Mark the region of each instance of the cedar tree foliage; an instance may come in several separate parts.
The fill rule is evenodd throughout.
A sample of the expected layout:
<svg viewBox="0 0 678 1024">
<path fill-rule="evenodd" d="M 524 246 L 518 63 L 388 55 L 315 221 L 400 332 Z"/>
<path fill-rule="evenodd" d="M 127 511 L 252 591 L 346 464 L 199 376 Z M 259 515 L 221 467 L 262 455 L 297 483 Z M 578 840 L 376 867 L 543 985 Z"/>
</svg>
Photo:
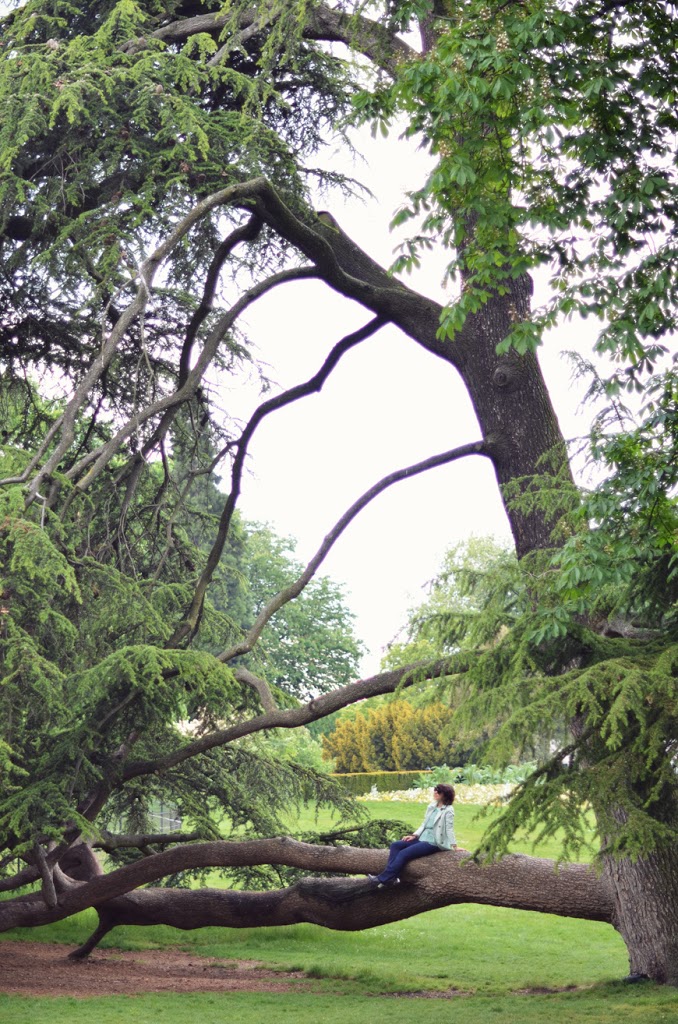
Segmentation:
<svg viewBox="0 0 678 1024">
<path fill-rule="evenodd" d="M 3 420 L 0 538 L 2 557 L 1 889 L 0 928 L 46 923 L 94 905 L 101 924 L 81 954 L 117 923 L 268 925 L 308 919 L 335 928 L 361 928 L 454 902 L 478 901 L 608 921 L 625 937 L 633 972 L 678 984 L 678 806 L 676 788 L 675 504 L 676 382 L 666 354 L 675 324 L 677 183 L 674 158 L 678 85 L 674 8 L 661 0 L 397 0 L 261 1 L 12 0 L 0 23 L 0 344 Z M 266 765 L 252 737 L 268 728 L 305 725 L 364 697 L 443 677 L 453 689 L 461 723 L 489 737 L 501 758 L 550 718 L 568 722 L 572 736 L 518 790 L 486 851 L 495 861 L 484 867 L 454 852 L 411 867 L 397 894 L 367 893 L 359 880 L 305 877 L 276 893 L 138 887 L 209 867 L 245 870 L 266 885 L 271 870 L 354 873 L 379 868 L 384 853 L 327 836 L 324 845 L 274 837 L 280 801 L 333 795 L 325 778 Z M 515 541 L 517 563 L 487 588 L 477 625 L 440 631 L 441 657 L 294 701 L 248 660 L 274 615 L 305 591 L 332 545 L 360 510 L 391 484 L 469 455 L 490 460 Z M 262 419 L 320 389 L 344 354 L 388 323 L 460 373 L 478 418 L 479 437 L 382 478 L 347 510 L 298 577 L 267 600 L 244 632 L 222 598 L 247 447 Z M 395 117 L 431 151 L 435 167 L 394 218 L 413 227 L 393 273 L 312 211 L 313 188 L 351 185 L 312 164 L 324 138 L 358 119 L 388 130 Z M 207 384 L 208 372 L 235 373 L 250 360 L 240 315 L 272 288 L 313 277 L 366 310 L 365 326 L 333 344 L 314 377 L 264 401 L 245 425 L 231 422 Z M 590 497 L 579 494 L 535 352 L 544 330 L 564 316 L 599 317 L 599 349 L 614 359 L 614 370 L 596 383 L 616 413 L 625 387 L 646 393 L 639 423 L 599 421 L 592 452 L 607 471 L 606 483 Z M 500 855 L 513 829 L 527 822 L 564 827 L 571 847 L 584 803 L 597 815 L 601 872 Z M 434 245 L 445 245 L 458 296 L 444 308 L 399 280 Z M 228 490 L 207 543 L 189 523 L 190 494 L 218 467 Z M 150 799 L 171 796 L 196 826 L 190 833 L 150 835 L 142 820 Z M 532 269 L 551 272 L 551 299 L 532 311 Z M 218 838 L 218 810 L 225 808 L 236 842 Z M 92 852 L 98 845 L 121 865 L 104 872 Z M 275 772 L 266 807 L 250 797 Z"/>
</svg>

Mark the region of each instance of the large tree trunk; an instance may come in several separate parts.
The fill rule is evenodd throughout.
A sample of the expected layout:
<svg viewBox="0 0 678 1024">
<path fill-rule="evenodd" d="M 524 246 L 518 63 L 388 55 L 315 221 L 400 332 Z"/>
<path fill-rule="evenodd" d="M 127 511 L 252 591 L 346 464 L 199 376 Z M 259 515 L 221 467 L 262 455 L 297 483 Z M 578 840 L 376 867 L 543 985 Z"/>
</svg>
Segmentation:
<svg viewBox="0 0 678 1024">
<path fill-rule="evenodd" d="M 531 281 L 525 276 L 512 283 L 510 294 L 490 299 L 476 315 L 468 317 L 463 336 L 463 357 L 458 368 L 469 394 L 488 448 L 519 559 L 533 550 L 552 546 L 551 533 L 554 523 L 544 511 L 529 512 L 516 508 L 503 487 L 512 481 L 527 480 L 541 474 L 545 480 L 549 474 L 559 475 L 563 485 L 572 482 L 565 444 L 536 354 L 497 356 L 496 347 L 511 331 L 517 320 L 527 319 L 530 314 Z"/>
<path fill-rule="evenodd" d="M 607 859 L 603 876 L 615 898 L 613 923 L 625 941 L 629 954 L 631 975 L 646 976 L 658 982 L 678 985 L 678 849 L 663 847 L 634 862 L 627 858 L 621 860 Z"/>
<path fill-rule="evenodd" d="M 507 294 L 494 297 L 473 316 L 469 316 L 460 334 L 452 342 L 437 337 L 441 306 L 395 281 L 344 233 L 329 229 L 322 232 L 336 259 L 336 265 L 324 264 L 320 275 L 332 287 L 394 323 L 419 344 L 457 369 L 467 388 L 496 476 L 519 557 L 550 545 L 553 524 L 544 510 L 530 511 L 515 506 L 506 495 L 503 484 L 549 473 L 559 477 L 559 485 L 571 481 L 566 446 L 535 354 L 497 356 L 496 348 L 517 321 L 529 317 L 531 282 L 526 276 L 513 282 Z M 615 924 L 628 945 L 632 972 L 676 983 L 678 930 L 678 855 L 667 853 L 635 863 L 627 859 L 607 866 L 606 875 L 616 894 Z M 275 198 L 270 193 L 262 195 L 262 215 L 316 261 L 319 254 L 307 245 L 281 211 Z"/>
<path fill-rule="evenodd" d="M 512 282 L 507 294 L 490 299 L 476 314 L 469 316 L 460 333 L 452 340 L 437 337 L 442 311 L 440 304 L 398 282 L 342 231 L 318 224 L 312 232 L 295 217 L 266 182 L 252 183 L 259 214 L 280 234 L 297 246 L 316 265 L 320 277 L 331 287 L 389 321 L 432 354 L 452 365 L 460 374 L 475 410 L 486 451 L 493 465 L 518 555 L 550 545 L 552 524 L 547 516 L 518 509 L 507 499 L 502 486 L 513 480 L 551 473 L 563 473 L 570 479 L 565 444 L 537 358 L 533 353 L 498 355 L 495 349 L 519 321 L 529 318 L 532 283 L 527 274 Z"/>
</svg>

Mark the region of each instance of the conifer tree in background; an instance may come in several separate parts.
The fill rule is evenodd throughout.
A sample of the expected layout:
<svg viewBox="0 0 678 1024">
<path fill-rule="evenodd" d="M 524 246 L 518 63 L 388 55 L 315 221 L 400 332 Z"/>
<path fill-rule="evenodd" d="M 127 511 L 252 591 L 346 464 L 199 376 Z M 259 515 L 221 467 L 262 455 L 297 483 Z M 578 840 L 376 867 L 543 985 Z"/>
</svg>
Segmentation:
<svg viewBox="0 0 678 1024">
<path fill-rule="evenodd" d="M 336 772 L 362 772 L 423 769 L 444 763 L 459 764 L 458 757 L 446 736 L 446 729 L 453 717 L 451 709 L 439 701 L 432 702 L 423 707 L 416 707 L 407 700 L 396 699 L 382 704 L 376 708 L 361 709 L 355 717 L 339 718 L 332 733 L 321 738 L 325 756 L 333 758 Z"/>
<path fill-rule="evenodd" d="M 472 899 L 609 921 L 626 940 L 633 972 L 678 984 L 678 865 L 676 573 L 676 374 L 668 353 L 676 321 L 676 59 L 674 10 L 661 2 L 487 2 L 236 2 L 12 0 L 2 22 L 0 78 L 0 352 L 10 424 L 2 443 L 2 731 L 0 750 L 3 891 L 39 880 L 40 892 L 0 903 L 0 928 L 44 923 L 96 905 L 102 924 L 81 954 L 117 923 L 206 924 L 196 893 L 135 888 L 180 870 L 265 863 L 343 872 L 375 870 L 379 853 L 281 842 L 186 843 L 140 834 L 103 838 L 100 829 L 122 803 L 173 786 L 203 836 L 213 828 L 208 794 L 261 836 L 275 822 L 247 808 L 249 752 L 232 741 L 269 728 L 302 726 L 366 696 L 386 693 L 416 679 L 451 679 L 464 728 L 491 729 L 498 760 L 549 717 L 568 722 L 570 740 L 521 787 L 485 849 L 499 855 L 514 829 L 535 822 L 564 827 L 568 848 L 577 847 L 577 817 L 585 800 L 597 815 L 603 874 L 505 858 L 490 868 L 438 869 L 435 886 L 414 888 L 406 913 Z M 450 622 L 454 634 L 440 635 L 443 657 L 332 690 L 298 707 L 241 659 L 252 653 L 272 616 L 303 592 L 341 532 L 372 498 L 399 479 L 473 454 L 490 460 L 515 541 L 517 561 L 487 593 L 474 629 Z M 264 417 L 320 388 L 343 355 L 388 322 L 460 373 L 477 414 L 479 437 L 375 483 L 332 529 L 311 564 L 260 609 L 244 636 L 215 605 L 250 439 Z M 385 130 L 399 116 L 435 155 L 435 169 L 395 218 L 413 228 L 395 272 L 414 266 L 432 244 L 446 246 L 459 295 L 445 308 L 409 288 L 312 211 L 313 188 L 348 183 L 314 167 L 314 153 L 351 112 Z M 363 328 L 336 343 L 313 379 L 267 399 L 244 427 L 229 421 L 209 384 L 213 372 L 237 373 L 250 359 L 239 316 L 269 289 L 310 276 L 319 279 L 370 314 Z M 595 380 L 614 418 L 597 422 L 591 452 L 608 476 L 597 492 L 583 497 L 573 485 L 566 448 L 538 364 L 536 349 L 544 330 L 565 315 L 600 318 L 599 352 L 614 361 L 608 376 Z M 310 919 L 336 927 L 365 927 L 399 916 L 396 895 L 367 896 L 349 912 L 346 897 L 358 881 L 305 880 L 269 900 L 264 923 Z M 185 522 L 191 487 L 218 469 L 228 493 L 206 552 Z M 210 923 L 260 923 L 257 901 L 242 892 L 213 895 Z M 102 878 L 90 852 L 95 842 L 153 852 Z M 533 313 L 530 272 L 550 268 L 551 300 Z M 645 396 L 638 422 L 626 422 L 620 402 L 627 388 Z M 176 729 L 186 718 L 202 724 L 190 740 Z M 305 671 L 295 686 L 305 700 L 314 675 Z M 307 771 L 301 790 L 327 786 Z M 64 400 L 49 402 L 59 380 Z"/>
</svg>

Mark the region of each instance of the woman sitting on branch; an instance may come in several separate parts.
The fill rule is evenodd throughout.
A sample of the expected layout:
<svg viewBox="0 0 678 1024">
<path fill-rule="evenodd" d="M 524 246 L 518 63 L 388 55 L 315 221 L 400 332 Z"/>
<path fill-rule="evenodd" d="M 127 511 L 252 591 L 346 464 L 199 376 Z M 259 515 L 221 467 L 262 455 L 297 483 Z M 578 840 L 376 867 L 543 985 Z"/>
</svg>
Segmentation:
<svg viewBox="0 0 678 1024">
<path fill-rule="evenodd" d="M 391 844 L 386 868 L 378 875 L 367 875 L 368 879 L 379 889 L 400 883 L 400 872 L 409 861 L 439 852 L 457 848 L 454 830 L 454 815 L 453 804 L 455 797 L 455 791 L 451 785 L 439 784 L 433 790 L 434 801 L 428 806 L 423 823 L 413 834 L 405 836 L 402 840 Z"/>
</svg>

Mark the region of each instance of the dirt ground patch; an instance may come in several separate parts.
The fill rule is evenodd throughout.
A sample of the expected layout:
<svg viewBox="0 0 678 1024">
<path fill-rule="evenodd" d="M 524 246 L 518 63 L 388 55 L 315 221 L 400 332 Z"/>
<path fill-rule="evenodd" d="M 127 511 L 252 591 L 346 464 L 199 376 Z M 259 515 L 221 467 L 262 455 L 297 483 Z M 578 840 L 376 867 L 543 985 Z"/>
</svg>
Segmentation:
<svg viewBox="0 0 678 1024">
<path fill-rule="evenodd" d="M 69 961 L 67 957 L 72 948 L 65 945 L 28 942 L 1 941 L 0 946 L 0 993 L 38 996 L 61 996 L 88 997 L 118 994 L 136 994 L 144 992 L 181 992 L 238 991 L 277 992 L 298 991 L 305 976 L 302 972 L 274 972 L 257 962 L 204 958 L 190 953 L 168 950 L 151 950 L 128 952 L 112 949 L 98 950 L 83 962 Z"/>
</svg>

